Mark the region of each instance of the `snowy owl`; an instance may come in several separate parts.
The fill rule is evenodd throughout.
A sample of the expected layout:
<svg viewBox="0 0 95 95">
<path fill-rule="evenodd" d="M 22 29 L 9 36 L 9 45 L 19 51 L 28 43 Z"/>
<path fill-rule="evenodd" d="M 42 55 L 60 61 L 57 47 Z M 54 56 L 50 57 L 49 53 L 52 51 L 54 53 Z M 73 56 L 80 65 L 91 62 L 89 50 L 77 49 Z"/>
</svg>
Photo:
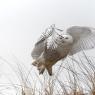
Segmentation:
<svg viewBox="0 0 95 95">
<path fill-rule="evenodd" d="M 62 31 L 61 29 L 58 29 L 53 25 L 49 28 L 43 33 L 42 34 L 36 43 L 34 48 L 32 52 L 32 56 L 34 60 L 35 61 L 31 64 L 35 66 L 36 66 L 39 71 L 39 74 L 43 74 L 44 70 L 46 69 L 48 71 L 49 75 L 52 75 L 52 66 L 60 60 L 66 58 L 68 54 L 69 55 L 72 56 L 72 55 L 77 53 L 83 50 L 85 50 L 89 49 L 94 48 L 95 44 L 95 29 L 90 27 L 74 26 L 71 27 L 66 30 Z"/>
</svg>

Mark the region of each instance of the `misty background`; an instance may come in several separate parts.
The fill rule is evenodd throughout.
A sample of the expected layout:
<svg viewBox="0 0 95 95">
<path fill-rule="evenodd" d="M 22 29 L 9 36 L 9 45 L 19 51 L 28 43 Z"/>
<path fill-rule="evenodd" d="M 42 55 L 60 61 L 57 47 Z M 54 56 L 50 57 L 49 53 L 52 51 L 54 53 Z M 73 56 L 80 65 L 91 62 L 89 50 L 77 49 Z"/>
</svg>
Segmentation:
<svg viewBox="0 0 95 95">
<path fill-rule="evenodd" d="M 95 1 L 93 0 L 1 0 L 0 3 L 0 56 L 4 55 L 8 56 L 12 53 L 16 55 L 19 59 L 24 61 L 26 64 L 30 62 L 31 62 L 31 52 L 34 44 L 38 38 L 41 34 L 49 25 L 54 24 L 59 28 L 64 29 L 66 29 L 71 26 L 75 25 L 84 26 L 95 27 Z"/>
<path fill-rule="evenodd" d="M 13 60 L 12 55 L 18 56 L 17 57 L 18 59 L 25 63 L 26 67 L 27 65 L 31 67 L 32 58 L 31 56 L 31 52 L 34 45 L 41 33 L 45 31 L 46 28 L 52 24 L 55 24 L 56 26 L 57 27 L 66 30 L 68 27 L 73 26 L 85 26 L 94 27 L 95 29 L 95 0 L 0 0 L 0 55 L 9 61 Z M 87 53 L 93 56 L 94 56 L 95 51 L 94 49 L 87 52 Z M 3 67 L 0 71 L 3 69 L 7 72 L 8 68 L 3 66 Z"/>
</svg>

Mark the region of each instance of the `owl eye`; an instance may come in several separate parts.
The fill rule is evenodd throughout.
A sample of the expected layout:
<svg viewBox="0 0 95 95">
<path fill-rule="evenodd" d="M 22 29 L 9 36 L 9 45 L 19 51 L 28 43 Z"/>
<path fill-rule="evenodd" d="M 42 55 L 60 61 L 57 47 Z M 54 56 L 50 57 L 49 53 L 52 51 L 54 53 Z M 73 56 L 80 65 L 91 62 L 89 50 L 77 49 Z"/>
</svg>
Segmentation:
<svg viewBox="0 0 95 95">
<path fill-rule="evenodd" d="M 64 38 L 67 39 L 68 39 L 68 37 Z"/>
</svg>

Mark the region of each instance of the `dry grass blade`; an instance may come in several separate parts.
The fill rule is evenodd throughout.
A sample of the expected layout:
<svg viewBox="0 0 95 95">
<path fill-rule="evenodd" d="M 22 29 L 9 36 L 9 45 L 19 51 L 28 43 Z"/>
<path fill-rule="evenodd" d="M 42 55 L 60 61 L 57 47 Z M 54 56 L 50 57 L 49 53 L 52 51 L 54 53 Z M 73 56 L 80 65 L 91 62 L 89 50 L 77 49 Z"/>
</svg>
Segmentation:
<svg viewBox="0 0 95 95">
<path fill-rule="evenodd" d="M 14 72 L 18 79 L 20 83 L 20 84 L 13 83 L 13 80 L 12 82 L 10 78 L 9 80 L 10 84 L 5 84 L 7 87 L 7 85 L 11 85 L 15 90 L 18 93 L 15 93 L 15 95 L 19 95 L 19 93 L 18 91 L 22 90 L 21 91 L 21 95 L 95 95 L 95 62 L 93 57 L 93 60 L 90 58 L 83 52 L 83 55 L 81 56 L 78 55 L 78 59 L 77 59 L 74 57 L 70 57 L 69 60 L 63 63 L 63 62 L 60 64 L 56 71 L 56 74 L 51 77 L 47 75 L 47 73 L 42 76 L 40 76 L 36 73 L 33 74 L 31 69 L 26 68 L 26 67 L 23 62 L 19 61 L 17 57 L 15 56 L 14 55 L 15 60 L 14 65 L 15 63 L 16 68 L 9 62 L 5 59 L 1 57 L 0 58 L 2 60 L 8 65 L 9 65 L 12 71 Z M 6 95 L 4 94 L 2 93 L 2 95 Z M 64 74 L 64 78 L 63 76 Z M 2 85 L 4 85 L 3 83 Z M 20 90 L 18 90 L 19 88 Z M 1 91 L 0 93 L 1 95 Z"/>
</svg>

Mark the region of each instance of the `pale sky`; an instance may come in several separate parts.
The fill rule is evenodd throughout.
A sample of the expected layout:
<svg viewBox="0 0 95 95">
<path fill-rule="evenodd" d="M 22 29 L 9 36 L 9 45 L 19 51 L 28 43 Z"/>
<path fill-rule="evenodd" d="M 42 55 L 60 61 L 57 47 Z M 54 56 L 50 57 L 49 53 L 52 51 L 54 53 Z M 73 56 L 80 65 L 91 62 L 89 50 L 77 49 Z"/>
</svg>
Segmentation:
<svg viewBox="0 0 95 95">
<path fill-rule="evenodd" d="M 70 26 L 74 25 L 78 25 L 85 26 L 95 27 L 95 1 L 93 0 L 1 0 L 0 3 L 0 45 L 0 55 L 5 54 L 10 54 L 12 53 L 24 60 L 27 61 L 29 60 L 32 49 L 32 47 L 40 35 L 48 26 L 52 24 L 56 24 L 56 26 L 60 28 L 65 29 Z"/>
<path fill-rule="evenodd" d="M 95 29 L 95 0 L 0 0 L 0 56 L 2 56 L 6 58 L 7 59 L 9 59 L 9 56 L 12 56 L 12 54 L 16 55 L 19 59 L 20 60 L 26 63 L 30 64 L 32 59 L 31 57 L 31 53 L 33 46 L 37 39 L 40 35 L 49 25 L 54 24 L 59 28 L 64 29 L 73 25 L 86 26 L 94 27 Z M 94 51 L 95 53 L 95 50 Z"/>
</svg>

